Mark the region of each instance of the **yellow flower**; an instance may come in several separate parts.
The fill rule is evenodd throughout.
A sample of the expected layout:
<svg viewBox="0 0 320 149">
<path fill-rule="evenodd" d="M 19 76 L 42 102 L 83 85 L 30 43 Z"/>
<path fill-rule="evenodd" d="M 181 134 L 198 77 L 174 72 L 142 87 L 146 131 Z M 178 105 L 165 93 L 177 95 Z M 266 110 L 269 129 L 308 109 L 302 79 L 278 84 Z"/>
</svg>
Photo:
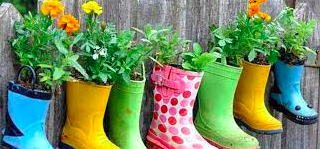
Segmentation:
<svg viewBox="0 0 320 149">
<path fill-rule="evenodd" d="M 98 15 L 99 15 L 103 12 L 102 9 L 102 8 L 97 2 L 93 1 L 88 1 L 90 2 L 85 3 L 82 5 L 82 9 L 85 13 L 89 14 L 93 12 Z"/>
<path fill-rule="evenodd" d="M 80 31 L 79 30 L 79 24 L 78 20 L 74 17 L 72 15 L 68 14 L 69 15 L 65 15 L 61 17 L 58 21 L 58 27 L 63 29 L 70 35 L 74 32 Z"/>
<path fill-rule="evenodd" d="M 258 13 L 258 14 L 260 18 L 265 19 L 263 20 L 270 21 L 271 20 L 271 16 L 265 13 L 261 12 Z"/>
<path fill-rule="evenodd" d="M 64 11 L 64 7 L 62 3 L 60 1 L 56 0 L 46 0 L 45 2 L 44 0 L 42 7 L 41 6 L 41 11 L 43 15 L 49 15 L 53 18 L 55 18 L 59 16 Z"/>
<path fill-rule="evenodd" d="M 251 17 L 260 12 L 260 4 L 258 3 L 250 3 L 249 6 L 248 14 L 250 18 Z"/>
</svg>

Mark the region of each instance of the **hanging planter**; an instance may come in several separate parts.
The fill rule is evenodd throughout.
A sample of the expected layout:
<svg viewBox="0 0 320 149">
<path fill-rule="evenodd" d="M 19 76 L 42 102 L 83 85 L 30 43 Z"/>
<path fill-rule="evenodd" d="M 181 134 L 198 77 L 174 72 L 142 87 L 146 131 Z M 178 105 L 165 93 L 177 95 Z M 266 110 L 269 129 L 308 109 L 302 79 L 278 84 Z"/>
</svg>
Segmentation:
<svg viewBox="0 0 320 149">
<path fill-rule="evenodd" d="M 233 110 L 233 104 L 234 96 L 239 79 L 242 71 L 241 67 L 230 66 L 215 62 L 207 67 L 205 70 L 204 76 L 199 90 L 198 100 L 199 104 L 199 109 L 196 116 L 195 121 L 195 125 L 200 134 L 212 144 L 221 148 L 259 148 L 259 142 L 253 137 L 247 134 L 239 128 L 234 119 Z"/>
<path fill-rule="evenodd" d="M 3 145 L 12 148 L 34 148 L 53 149 L 46 137 L 45 123 L 48 109 L 51 100 L 52 94 L 51 92 L 41 91 L 35 89 L 35 85 L 37 80 L 37 75 L 33 68 L 29 66 L 22 66 L 19 71 L 15 81 L 9 82 L 8 89 L 8 99 L 6 119 L 6 125 L 3 136 Z M 20 82 L 20 76 L 23 69 L 28 69 L 32 75 L 31 84 L 31 88 L 23 86 Z"/>
<path fill-rule="evenodd" d="M 90 148 L 97 147 L 98 145 L 102 148 L 114 149 L 119 148 L 112 143 L 107 137 L 104 131 L 103 122 L 106 108 L 109 96 L 112 86 L 110 85 L 97 85 L 93 83 L 89 83 L 77 80 L 75 80 L 66 82 L 66 88 L 67 96 L 66 100 L 67 116 L 65 124 L 62 135 L 62 148 Z"/>
<path fill-rule="evenodd" d="M 256 132 L 260 133 L 271 134 L 282 133 L 282 123 L 272 116 L 268 111 L 265 105 L 265 92 L 268 79 L 271 67 L 271 65 L 260 65 L 244 61 L 243 60 L 243 71 L 240 78 L 237 88 L 235 96 L 235 100 L 234 111 L 235 117 L 238 123 L 245 126 L 249 129 Z"/>
<path fill-rule="evenodd" d="M 121 148 L 128 149 L 146 149 L 146 148 L 141 138 L 140 131 L 140 119 L 141 107 L 146 79 L 145 76 L 145 68 L 142 63 L 142 80 L 139 81 L 135 80 L 131 80 L 127 83 L 122 80 L 116 81 L 112 89 L 109 101 L 108 112 L 109 110 L 109 117 L 108 121 L 109 125 L 110 138 L 115 144 Z"/>
<path fill-rule="evenodd" d="M 277 23 L 281 29 L 279 33 L 282 43 L 283 41 L 280 51 L 281 56 L 279 61 L 275 64 L 274 69 L 275 79 L 275 83 L 271 94 L 270 105 L 277 110 L 284 113 L 290 120 L 296 123 L 305 125 L 317 123 L 318 119 L 318 114 L 311 104 L 309 104 L 305 101 L 301 92 L 301 81 L 303 74 L 304 64 L 308 56 L 316 56 L 315 51 L 305 46 L 310 36 L 313 34 L 315 26 L 315 21 L 311 20 L 308 22 L 301 21 L 294 17 L 293 8 L 285 8 L 279 15 L 276 20 Z"/>
</svg>

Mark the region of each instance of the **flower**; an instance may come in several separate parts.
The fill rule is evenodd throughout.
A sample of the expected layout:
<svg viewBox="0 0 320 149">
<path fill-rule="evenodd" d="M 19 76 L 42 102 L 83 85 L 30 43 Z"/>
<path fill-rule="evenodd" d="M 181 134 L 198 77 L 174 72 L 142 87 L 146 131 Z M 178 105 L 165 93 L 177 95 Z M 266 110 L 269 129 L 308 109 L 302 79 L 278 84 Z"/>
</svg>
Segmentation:
<svg viewBox="0 0 320 149">
<path fill-rule="evenodd" d="M 62 28 L 63 29 L 70 35 L 71 33 L 79 31 L 79 24 L 78 20 L 74 17 L 72 15 L 68 14 L 69 15 L 65 15 L 61 17 L 58 21 L 58 27 Z"/>
<path fill-rule="evenodd" d="M 95 60 L 99 58 L 99 55 L 95 53 L 95 54 L 92 55 L 92 58 Z"/>
<path fill-rule="evenodd" d="M 260 12 L 260 4 L 258 3 L 251 3 L 250 5 L 249 3 L 249 8 L 248 13 L 249 17 L 251 17 Z"/>
<path fill-rule="evenodd" d="M 107 54 L 107 49 L 103 48 L 104 49 L 101 49 L 99 53 L 100 55 L 105 57 Z"/>
<path fill-rule="evenodd" d="M 102 8 L 97 2 L 93 1 L 88 1 L 90 2 L 85 3 L 82 5 L 82 9 L 85 13 L 89 14 L 93 12 L 98 15 L 99 15 L 103 12 L 102 9 Z"/>
<path fill-rule="evenodd" d="M 265 19 L 263 20 L 270 21 L 271 20 L 271 16 L 265 13 L 261 12 L 258 13 L 258 14 L 260 18 Z"/>
<path fill-rule="evenodd" d="M 53 18 L 55 18 L 59 16 L 64 11 L 64 7 L 60 1 L 56 0 L 48 0 L 44 1 L 42 6 L 41 9 L 41 13 L 44 15 L 49 15 Z"/>
</svg>

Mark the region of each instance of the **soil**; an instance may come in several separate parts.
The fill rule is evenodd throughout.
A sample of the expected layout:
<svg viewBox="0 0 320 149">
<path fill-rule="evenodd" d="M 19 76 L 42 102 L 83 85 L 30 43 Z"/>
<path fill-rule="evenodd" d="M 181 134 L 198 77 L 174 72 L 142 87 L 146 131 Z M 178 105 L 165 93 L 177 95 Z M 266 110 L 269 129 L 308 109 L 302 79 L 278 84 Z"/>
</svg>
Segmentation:
<svg viewBox="0 0 320 149">
<path fill-rule="evenodd" d="M 131 75 L 131 80 L 139 81 L 143 81 L 144 79 L 144 78 L 141 74 L 137 73 L 133 73 L 135 74 Z"/>
<path fill-rule="evenodd" d="M 251 63 L 252 63 L 260 65 L 269 65 L 269 63 L 267 59 L 267 57 L 260 53 L 258 53 L 256 57 Z M 247 58 L 246 60 L 248 61 Z"/>
<path fill-rule="evenodd" d="M 296 56 L 292 53 L 285 52 L 285 50 L 283 49 L 280 50 L 280 55 L 281 55 L 279 59 L 283 62 L 289 65 L 304 65 L 305 62 L 307 58 L 305 57 L 302 59 L 300 59 L 300 58 Z"/>
</svg>

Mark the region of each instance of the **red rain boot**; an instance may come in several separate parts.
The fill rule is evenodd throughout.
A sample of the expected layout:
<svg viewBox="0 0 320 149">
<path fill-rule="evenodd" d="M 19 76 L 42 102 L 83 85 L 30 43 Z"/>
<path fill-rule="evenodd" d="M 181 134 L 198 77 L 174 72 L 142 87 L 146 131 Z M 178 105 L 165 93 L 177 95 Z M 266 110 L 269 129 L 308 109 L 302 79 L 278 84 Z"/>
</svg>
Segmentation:
<svg viewBox="0 0 320 149">
<path fill-rule="evenodd" d="M 216 149 L 216 147 L 210 145 L 197 131 L 193 123 L 193 108 L 196 97 L 203 73 L 201 73 L 186 71 L 169 66 L 159 67 L 161 66 L 155 66 L 151 79 L 154 85 L 154 109 L 153 118 L 147 137 L 147 145 L 149 149 Z"/>
</svg>

